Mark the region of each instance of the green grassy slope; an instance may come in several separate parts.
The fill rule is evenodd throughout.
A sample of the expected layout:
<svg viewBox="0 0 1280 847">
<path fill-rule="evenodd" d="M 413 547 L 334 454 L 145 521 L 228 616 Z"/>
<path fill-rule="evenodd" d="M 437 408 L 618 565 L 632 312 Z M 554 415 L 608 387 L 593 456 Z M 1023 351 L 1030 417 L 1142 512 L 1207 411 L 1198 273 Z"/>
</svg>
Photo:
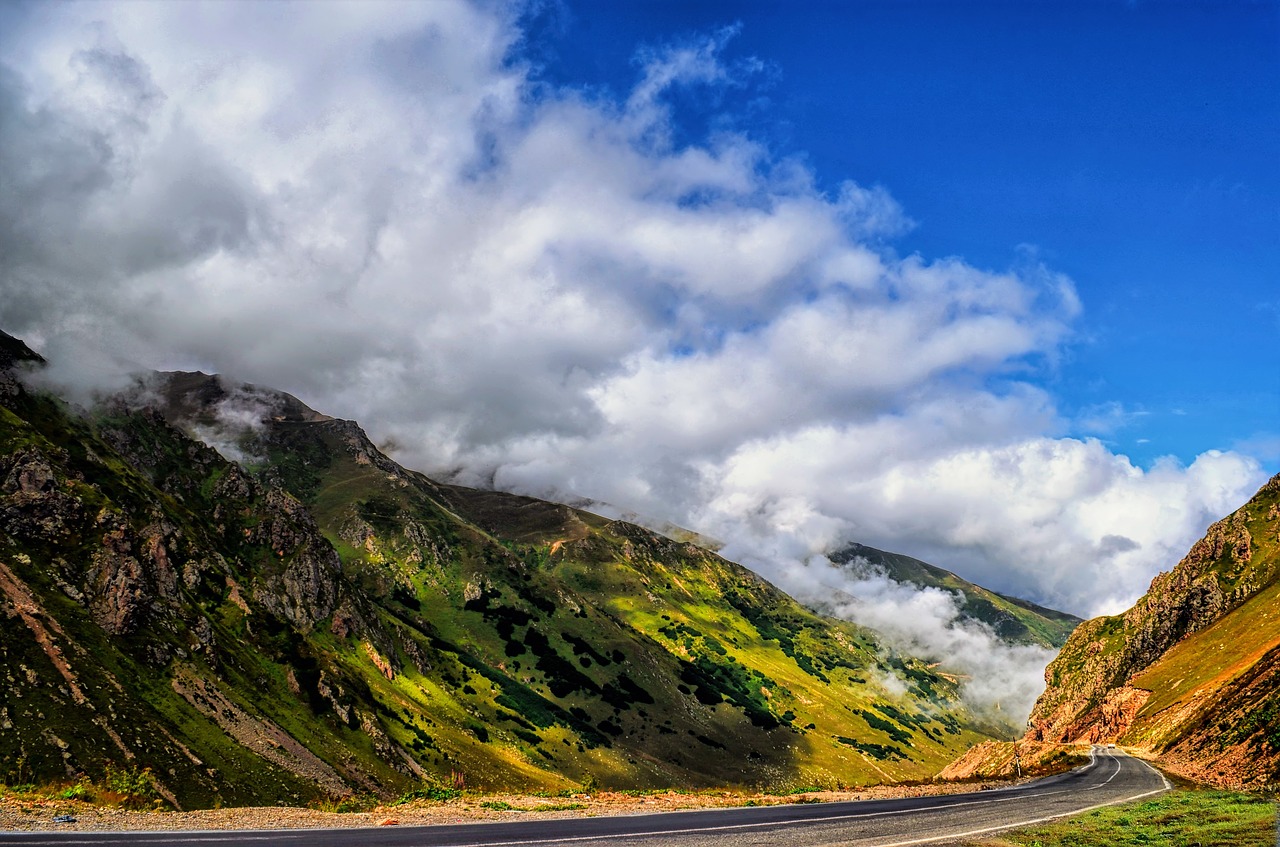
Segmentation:
<svg viewBox="0 0 1280 847">
<path fill-rule="evenodd" d="M 289 626 L 245 599 L 254 586 L 275 589 L 272 576 L 306 554 L 299 543 L 263 544 L 254 529 L 280 523 L 260 490 L 219 497 L 222 508 L 195 509 L 199 500 L 235 471 L 212 451 L 193 443 L 158 419 L 128 416 L 92 424 L 68 415 L 59 402 L 21 394 L 0 411 L 0 602 L 4 609 L 0 655 L 7 682 L 0 723 L 0 757 L 7 780 L 88 773 L 98 777 L 108 765 L 151 768 L 166 799 L 183 803 L 244 802 L 265 798 L 305 800 L 322 792 L 281 754 L 269 758 L 229 739 L 217 722 L 174 688 L 179 674 L 201 676 L 256 719 L 245 728 L 298 727 L 316 756 L 336 762 L 365 742 L 360 735 L 333 722 L 318 722 L 282 681 L 281 663 L 292 660 Z M 103 433 L 119 436 L 127 430 L 146 441 L 159 466 L 180 460 L 190 472 L 169 477 L 170 484 L 194 487 L 182 500 L 163 490 L 118 453 Z M 370 756 L 347 776 L 374 785 L 392 784 L 398 775 Z"/>
<path fill-rule="evenodd" d="M 0 778 L 11 782 L 101 775 L 108 767 L 149 768 L 159 794 L 177 805 L 298 801 L 353 792 L 393 795 L 433 781 L 484 788 L 561 789 L 590 783 L 620 787 L 852 785 L 927 776 L 985 734 L 958 701 L 954 685 L 918 661 L 881 650 L 869 631 L 815 615 L 749 572 L 701 548 L 551 503 L 437 484 L 388 460 L 353 423 L 328 418 L 283 395 L 262 391 L 248 399 L 271 407 L 242 443 L 247 471 L 174 427 L 215 427 L 224 389 L 204 375 L 181 375 L 160 386 L 158 409 L 122 401 L 84 417 L 6 381 L 0 394 L 0 666 L 6 678 L 0 709 Z"/>
<path fill-rule="evenodd" d="M 272 459 L 286 484 L 305 498 L 352 568 L 392 580 L 380 588 L 389 607 L 410 598 L 443 639 L 463 645 L 480 660 L 523 682 L 533 693 L 557 704 L 613 745 L 586 751 L 613 779 L 635 785 L 684 784 L 853 784 L 925 775 L 974 735 L 956 706 L 954 686 L 912 659 L 883 659 L 870 634 L 848 624 L 818 617 L 745 569 L 694 545 L 678 543 L 635 526 L 529 498 L 443 485 L 393 464 L 346 421 L 275 421 L 260 447 L 273 456 L 311 456 L 305 469 Z M 553 750 L 524 735 L 533 765 L 579 774 L 576 757 L 552 765 L 542 755 Z M 906 680 L 914 696 L 894 699 L 875 681 L 888 674 Z M 480 710 L 494 709 L 498 738 L 507 738 L 498 703 L 485 701 Z"/>
</svg>

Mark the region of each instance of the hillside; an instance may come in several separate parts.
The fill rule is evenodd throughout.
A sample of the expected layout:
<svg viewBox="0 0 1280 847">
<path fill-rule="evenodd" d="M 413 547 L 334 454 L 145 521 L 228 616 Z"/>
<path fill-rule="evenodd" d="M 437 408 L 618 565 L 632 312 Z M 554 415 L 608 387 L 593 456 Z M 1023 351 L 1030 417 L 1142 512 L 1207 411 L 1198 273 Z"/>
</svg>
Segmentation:
<svg viewBox="0 0 1280 847">
<path fill-rule="evenodd" d="M 994 592 L 968 581 L 949 571 L 908 556 L 853 543 L 827 556 L 831 561 L 859 575 L 880 571 L 895 581 L 927 588 L 935 588 L 958 594 L 962 598 L 961 617 L 988 625 L 1003 640 L 1013 643 L 1037 644 L 1047 647 L 1060 648 L 1081 620 L 1075 616 L 1036 605 L 1027 601 Z"/>
<path fill-rule="evenodd" d="M 357 424 L 318 414 L 287 394 L 223 384 L 204 374 L 171 374 L 83 415 L 4 376 L 0 389 L 0 656 L 7 688 L 0 709 L 0 777 L 14 782 L 149 768 L 158 793 L 174 805 L 296 802 L 357 792 L 394 795 L 427 783 L 550 790 L 592 783 L 618 787 L 854 785 L 924 777 L 987 733 L 959 702 L 955 685 L 918 660 L 883 649 L 866 629 L 815 615 L 748 571 L 697 546 L 675 542 L 635 526 L 533 499 L 443 485 L 399 466 L 371 444 Z M 5 344 L 6 366 L 36 359 L 18 342 Z M 239 458 L 232 463 L 189 432 Z"/>
<path fill-rule="evenodd" d="M 1280 781 L 1280 476 L 1269 481 L 1246 505 L 1212 526 L 1173 570 L 1155 577 L 1147 594 L 1123 615 L 1093 619 L 1081 625 L 1046 672 L 1047 689 L 1034 708 L 1031 740 L 1113 742 L 1151 749 L 1167 767 L 1188 777 L 1225 786 L 1260 786 Z"/>
</svg>

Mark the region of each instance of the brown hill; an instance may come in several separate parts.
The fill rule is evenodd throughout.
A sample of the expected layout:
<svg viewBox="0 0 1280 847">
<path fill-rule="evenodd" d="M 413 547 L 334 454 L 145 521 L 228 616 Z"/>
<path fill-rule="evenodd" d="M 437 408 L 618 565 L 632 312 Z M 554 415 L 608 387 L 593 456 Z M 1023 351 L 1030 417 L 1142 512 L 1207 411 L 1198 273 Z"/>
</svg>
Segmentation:
<svg viewBox="0 0 1280 847">
<path fill-rule="evenodd" d="M 1113 742 L 1147 749 L 1172 770 L 1195 780 L 1227 786 L 1263 786 L 1280 781 L 1280 479 L 1277 475 L 1237 512 L 1214 524 L 1173 570 L 1155 577 L 1147 594 L 1122 615 L 1092 619 L 1076 629 L 1057 659 L 1046 668 L 1047 689 L 1034 707 L 1028 740 L 1054 743 Z"/>
</svg>

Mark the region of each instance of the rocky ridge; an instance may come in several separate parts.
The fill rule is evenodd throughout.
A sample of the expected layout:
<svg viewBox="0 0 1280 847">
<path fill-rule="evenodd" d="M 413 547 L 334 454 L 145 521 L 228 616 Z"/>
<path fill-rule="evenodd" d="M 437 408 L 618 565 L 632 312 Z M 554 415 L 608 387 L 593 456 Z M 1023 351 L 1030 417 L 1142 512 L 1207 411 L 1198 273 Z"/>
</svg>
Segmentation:
<svg viewBox="0 0 1280 847">
<path fill-rule="evenodd" d="M 1155 578 L 1146 594 L 1123 615 L 1093 619 L 1079 626 L 1046 672 L 1047 689 L 1034 708 L 1029 739 L 1042 742 L 1095 742 L 1124 743 L 1149 748 L 1166 763 L 1190 777 L 1224 785 L 1256 785 L 1280 782 L 1280 610 L 1280 475 L 1270 481 L 1243 507 L 1212 526 L 1174 569 Z"/>
</svg>

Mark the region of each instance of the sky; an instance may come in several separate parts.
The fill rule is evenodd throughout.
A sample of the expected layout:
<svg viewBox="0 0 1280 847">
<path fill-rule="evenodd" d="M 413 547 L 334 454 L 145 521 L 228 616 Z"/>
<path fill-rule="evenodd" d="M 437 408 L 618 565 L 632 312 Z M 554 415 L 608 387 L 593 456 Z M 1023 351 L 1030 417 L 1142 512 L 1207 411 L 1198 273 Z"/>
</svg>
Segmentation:
<svg viewBox="0 0 1280 847">
<path fill-rule="evenodd" d="M 757 86 L 737 92 L 739 101 L 759 101 L 736 120 L 753 134 L 806 157 L 820 186 L 830 192 L 845 178 L 886 188 L 917 226 L 893 244 L 900 254 L 958 255 L 981 268 L 1009 268 L 1024 248 L 1073 280 L 1086 307 L 1062 369 L 1048 382 L 1075 435 L 1095 435 L 1144 466 L 1169 453 L 1188 463 L 1207 448 L 1243 448 L 1279 471 L 1280 380 L 1258 354 L 1280 323 L 1280 3 L 998 3 L 702 2 L 609 3 L 545 14 L 539 23 L 560 37 L 545 38 L 543 77 L 562 85 L 594 85 L 620 92 L 630 83 L 632 46 L 737 23 L 726 57 L 762 61 Z"/>
<path fill-rule="evenodd" d="M 721 540 L 725 553 L 813 603 L 847 588 L 863 598 L 840 613 L 881 626 L 918 619 L 900 639 L 1008 682 L 1029 709 L 1047 655 L 1000 653 L 988 634 L 962 624 L 952 595 L 904 596 L 892 583 L 833 573 L 822 555 L 851 540 L 920 557 L 987 586 L 1081 615 L 1119 612 L 1280 467 L 1280 385 L 1270 353 L 1280 322 L 1280 4 L 1272 3 L 559 2 L 135 3 L 22 3 L 0 6 L 0 326 L 54 360 L 54 381 L 70 392 L 111 386 L 136 369 L 198 369 L 289 391 L 323 412 L 357 420 L 400 462 L 442 477 L 672 522 Z"/>
</svg>

